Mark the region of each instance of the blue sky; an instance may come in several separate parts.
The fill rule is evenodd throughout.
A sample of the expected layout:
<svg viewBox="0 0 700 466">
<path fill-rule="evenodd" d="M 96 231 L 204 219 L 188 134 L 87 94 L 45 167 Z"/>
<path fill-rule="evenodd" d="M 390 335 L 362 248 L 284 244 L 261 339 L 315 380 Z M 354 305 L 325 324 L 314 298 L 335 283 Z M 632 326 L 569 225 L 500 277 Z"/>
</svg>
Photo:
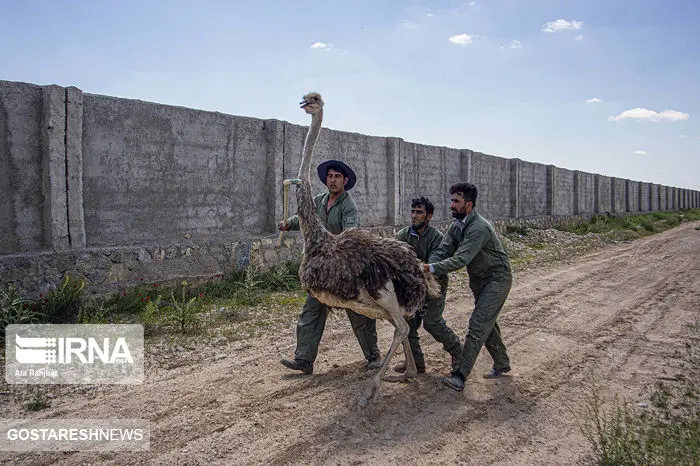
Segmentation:
<svg viewBox="0 0 700 466">
<path fill-rule="evenodd" d="M 466 149 L 607 175 L 700 190 L 700 31 L 700 2 L 633 0 L 489 0 L 457 2 L 363 1 L 191 1 L 49 2 L 0 0 L 0 79 L 43 84 L 74 85 L 87 92 L 262 118 L 275 118 L 306 125 L 309 117 L 297 108 L 300 96 L 310 90 L 320 91 L 327 102 L 324 124 L 329 128 L 381 136 L 396 136 L 412 142 Z"/>
</svg>

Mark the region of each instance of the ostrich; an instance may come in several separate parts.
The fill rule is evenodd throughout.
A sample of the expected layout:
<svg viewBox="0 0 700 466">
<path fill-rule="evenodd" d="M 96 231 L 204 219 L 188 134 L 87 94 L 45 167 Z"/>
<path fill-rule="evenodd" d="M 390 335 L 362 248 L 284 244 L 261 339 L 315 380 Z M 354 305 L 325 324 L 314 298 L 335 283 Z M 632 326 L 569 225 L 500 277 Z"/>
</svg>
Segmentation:
<svg viewBox="0 0 700 466">
<path fill-rule="evenodd" d="M 417 372 L 408 341 L 409 327 L 403 316 L 412 316 L 422 306 L 426 296 L 437 297 L 440 293 L 439 284 L 431 274 L 424 271 L 415 254 L 405 243 L 392 238 L 384 238 L 363 230 L 349 229 L 338 235 L 333 235 L 325 229 L 317 216 L 311 190 L 311 170 L 313 149 L 321 129 L 324 103 L 319 93 L 309 93 L 302 98 L 301 108 L 311 115 L 311 123 L 305 140 L 298 178 L 294 180 L 285 180 L 285 187 L 294 184 L 298 185 L 297 192 L 298 216 L 304 243 L 302 261 L 299 272 L 301 287 L 321 302 L 331 307 L 350 309 L 371 318 L 389 320 L 395 327 L 393 340 L 380 368 L 360 398 L 360 405 L 365 406 L 370 400 L 375 400 L 382 380 L 394 382 L 417 376 Z M 400 342 L 403 344 L 407 370 L 401 375 L 383 377 Z"/>
</svg>

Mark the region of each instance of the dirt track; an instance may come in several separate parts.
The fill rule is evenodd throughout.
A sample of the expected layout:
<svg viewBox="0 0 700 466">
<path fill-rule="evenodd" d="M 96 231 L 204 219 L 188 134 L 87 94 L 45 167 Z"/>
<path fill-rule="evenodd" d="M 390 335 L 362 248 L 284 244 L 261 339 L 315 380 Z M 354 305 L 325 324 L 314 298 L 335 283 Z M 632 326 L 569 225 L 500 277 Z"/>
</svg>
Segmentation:
<svg viewBox="0 0 700 466">
<path fill-rule="evenodd" d="M 700 322 L 700 222 L 692 222 L 666 232 L 629 243 L 610 246 L 574 260 L 571 264 L 560 264 L 518 272 L 500 322 L 515 374 L 494 382 L 480 377 L 491 361 L 484 349 L 463 393 L 452 392 L 438 382 L 447 373 L 449 357 L 425 331 L 421 331 L 428 371 L 409 384 L 383 384 L 380 402 L 364 410 L 357 408 L 357 399 L 372 373 L 364 371 L 361 354 L 346 318 L 329 319 L 313 377 L 289 374 L 277 361 L 293 353 L 294 331 L 291 326 L 280 335 L 268 335 L 219 348 L 229 356 L 174 368 L 149 370 L 144 385 L 119 387 L 54 399 L 51 408 L 27 416 L 41 418 L 144 418 L 151 422 L 151 449 L 149 453 L 84 453 L 36 454 L 0 453 L 0 463 L 12 458 L 19 464 L 249 464 L 253 463 L 408 464 L 563 464 L 575 462 L 588 453 L 588 446 L 579 431 L 574 414 L 582 410 L 587 389 L 596 384 L 608 400 L 617 394 L 634 402 L 647 401 L 657 377 L 671 378 L 680 372 L 686 342 L 699 344 L 690 327 Z M 457 334 L 464 335 L 473 300 L 463 275 L 452 280 L 445 317 Z M 389 347 L 391 325 L 379 322 L 381 349 Z M 21 417 L 15 405 L 1 408 L 0 417 Z"/>
</svg>

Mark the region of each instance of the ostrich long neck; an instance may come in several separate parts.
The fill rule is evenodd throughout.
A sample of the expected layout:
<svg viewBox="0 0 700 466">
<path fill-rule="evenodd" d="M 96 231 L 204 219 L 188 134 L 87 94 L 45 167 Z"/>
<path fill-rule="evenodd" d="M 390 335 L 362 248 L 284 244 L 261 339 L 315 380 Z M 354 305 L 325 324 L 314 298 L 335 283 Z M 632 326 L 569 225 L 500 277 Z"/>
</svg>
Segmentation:
<svg viewBox="0 0 700 466">
<path fill-rule="evenodd" d="M 312 119 L 304 145 L 298 178 L 302 180 L 302 184 L 297 190 L 297 194 L 298 216 L 301 230 L 304 240 L 304 248 L 305 254 L 323 241 L 324 237 L 328 234 L 317 216 L 316 209 L 311 190 L 311 167 L 313 151 L 315 144 L 320 132 L 323 117 L 322 109 L 318 112 L 312 114 Z"/>
</svg>

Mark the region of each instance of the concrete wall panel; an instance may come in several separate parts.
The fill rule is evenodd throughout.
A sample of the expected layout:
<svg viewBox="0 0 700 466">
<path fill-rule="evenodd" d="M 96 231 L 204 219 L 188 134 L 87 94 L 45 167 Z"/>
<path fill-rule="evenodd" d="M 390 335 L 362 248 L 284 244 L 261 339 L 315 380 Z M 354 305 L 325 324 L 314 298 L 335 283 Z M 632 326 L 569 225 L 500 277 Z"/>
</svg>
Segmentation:
<svg viewBox="0 0 700 466">
<path fill-rule="evenodd" d="M 509 216 L 512 208 L 511 203 L 511 160 L 481 153 L 475 151 L 472 156 L 472 170 L 473 182 L 478 190 L 477 207 L 480 213 L 488 218 L 500 218 Z"/>
<path fill-rule="evenodd" d="M 574 172 L 563 168 L 555 167 L 554 171 L 553 190 L 553 215 L 574 215 Z"/>
<path fill-rule="evenodd" d="M 547 166 L 542 164 L 520 161 L 520 191 L 519 196 L 520 212 L 520 216 L 526 217 L 533 216 L 541 216 L 547 214 Z"/>
<path fill-rule="evenodd" d="M 631 180 L 626 180 L 627 184 L 627 212 L 637 212 L 640 210 L 638 205 L 639 195 L 639 183 Z"/>
<path fill-rule="evenodd" d="M 613 212 L 613 207 L 611 195 L 611 185 L 612 181 L 610 177 L 608 177 L 601 175 L 597 175 L 598 183 L 598 203 L 596 211 L 602 213 L 609 212 Z"/>
<path fill-rule="evenodd" d="M 595 176 L 596 175 L 584 172 L 579 172 L 578 201 L 578 214 L 584 214 L 593 213 L 595 210 Z"/>
<path fill-rule="evenodd" d="M 84 94 L 83 134 L 85 230 L 89 247 L 116 244 L 130 245 L 160 240 L 174 241 L 189 235 L 196 235 L 240 238 L 266 232 L 267 216 L 265 208 L 268 190 L 266 150 L 260 141 L 264 140 L 263 121 L 177 107 L 167 107 L 144 102 Z"/>
<path fill-rule="evenodd" d="M 618 213 L 622 213 L 627 212 L 626 197 L 626 180 L 618 178 L 613 178 L 612 180 L 611 187 L 613 195 L 613 204 L 614 212 Z"/>
<path fill-rule="evenodd" d="M 46 247 L 44 236 L 43 219 L 42 140 L 41 134 L 42 112 L 42 87 L 28 84 L 0 81 L 0 192 L 2 199 L 0 208 L 0 254 L 5 254 L 40 250 Z"/>
</svg>

